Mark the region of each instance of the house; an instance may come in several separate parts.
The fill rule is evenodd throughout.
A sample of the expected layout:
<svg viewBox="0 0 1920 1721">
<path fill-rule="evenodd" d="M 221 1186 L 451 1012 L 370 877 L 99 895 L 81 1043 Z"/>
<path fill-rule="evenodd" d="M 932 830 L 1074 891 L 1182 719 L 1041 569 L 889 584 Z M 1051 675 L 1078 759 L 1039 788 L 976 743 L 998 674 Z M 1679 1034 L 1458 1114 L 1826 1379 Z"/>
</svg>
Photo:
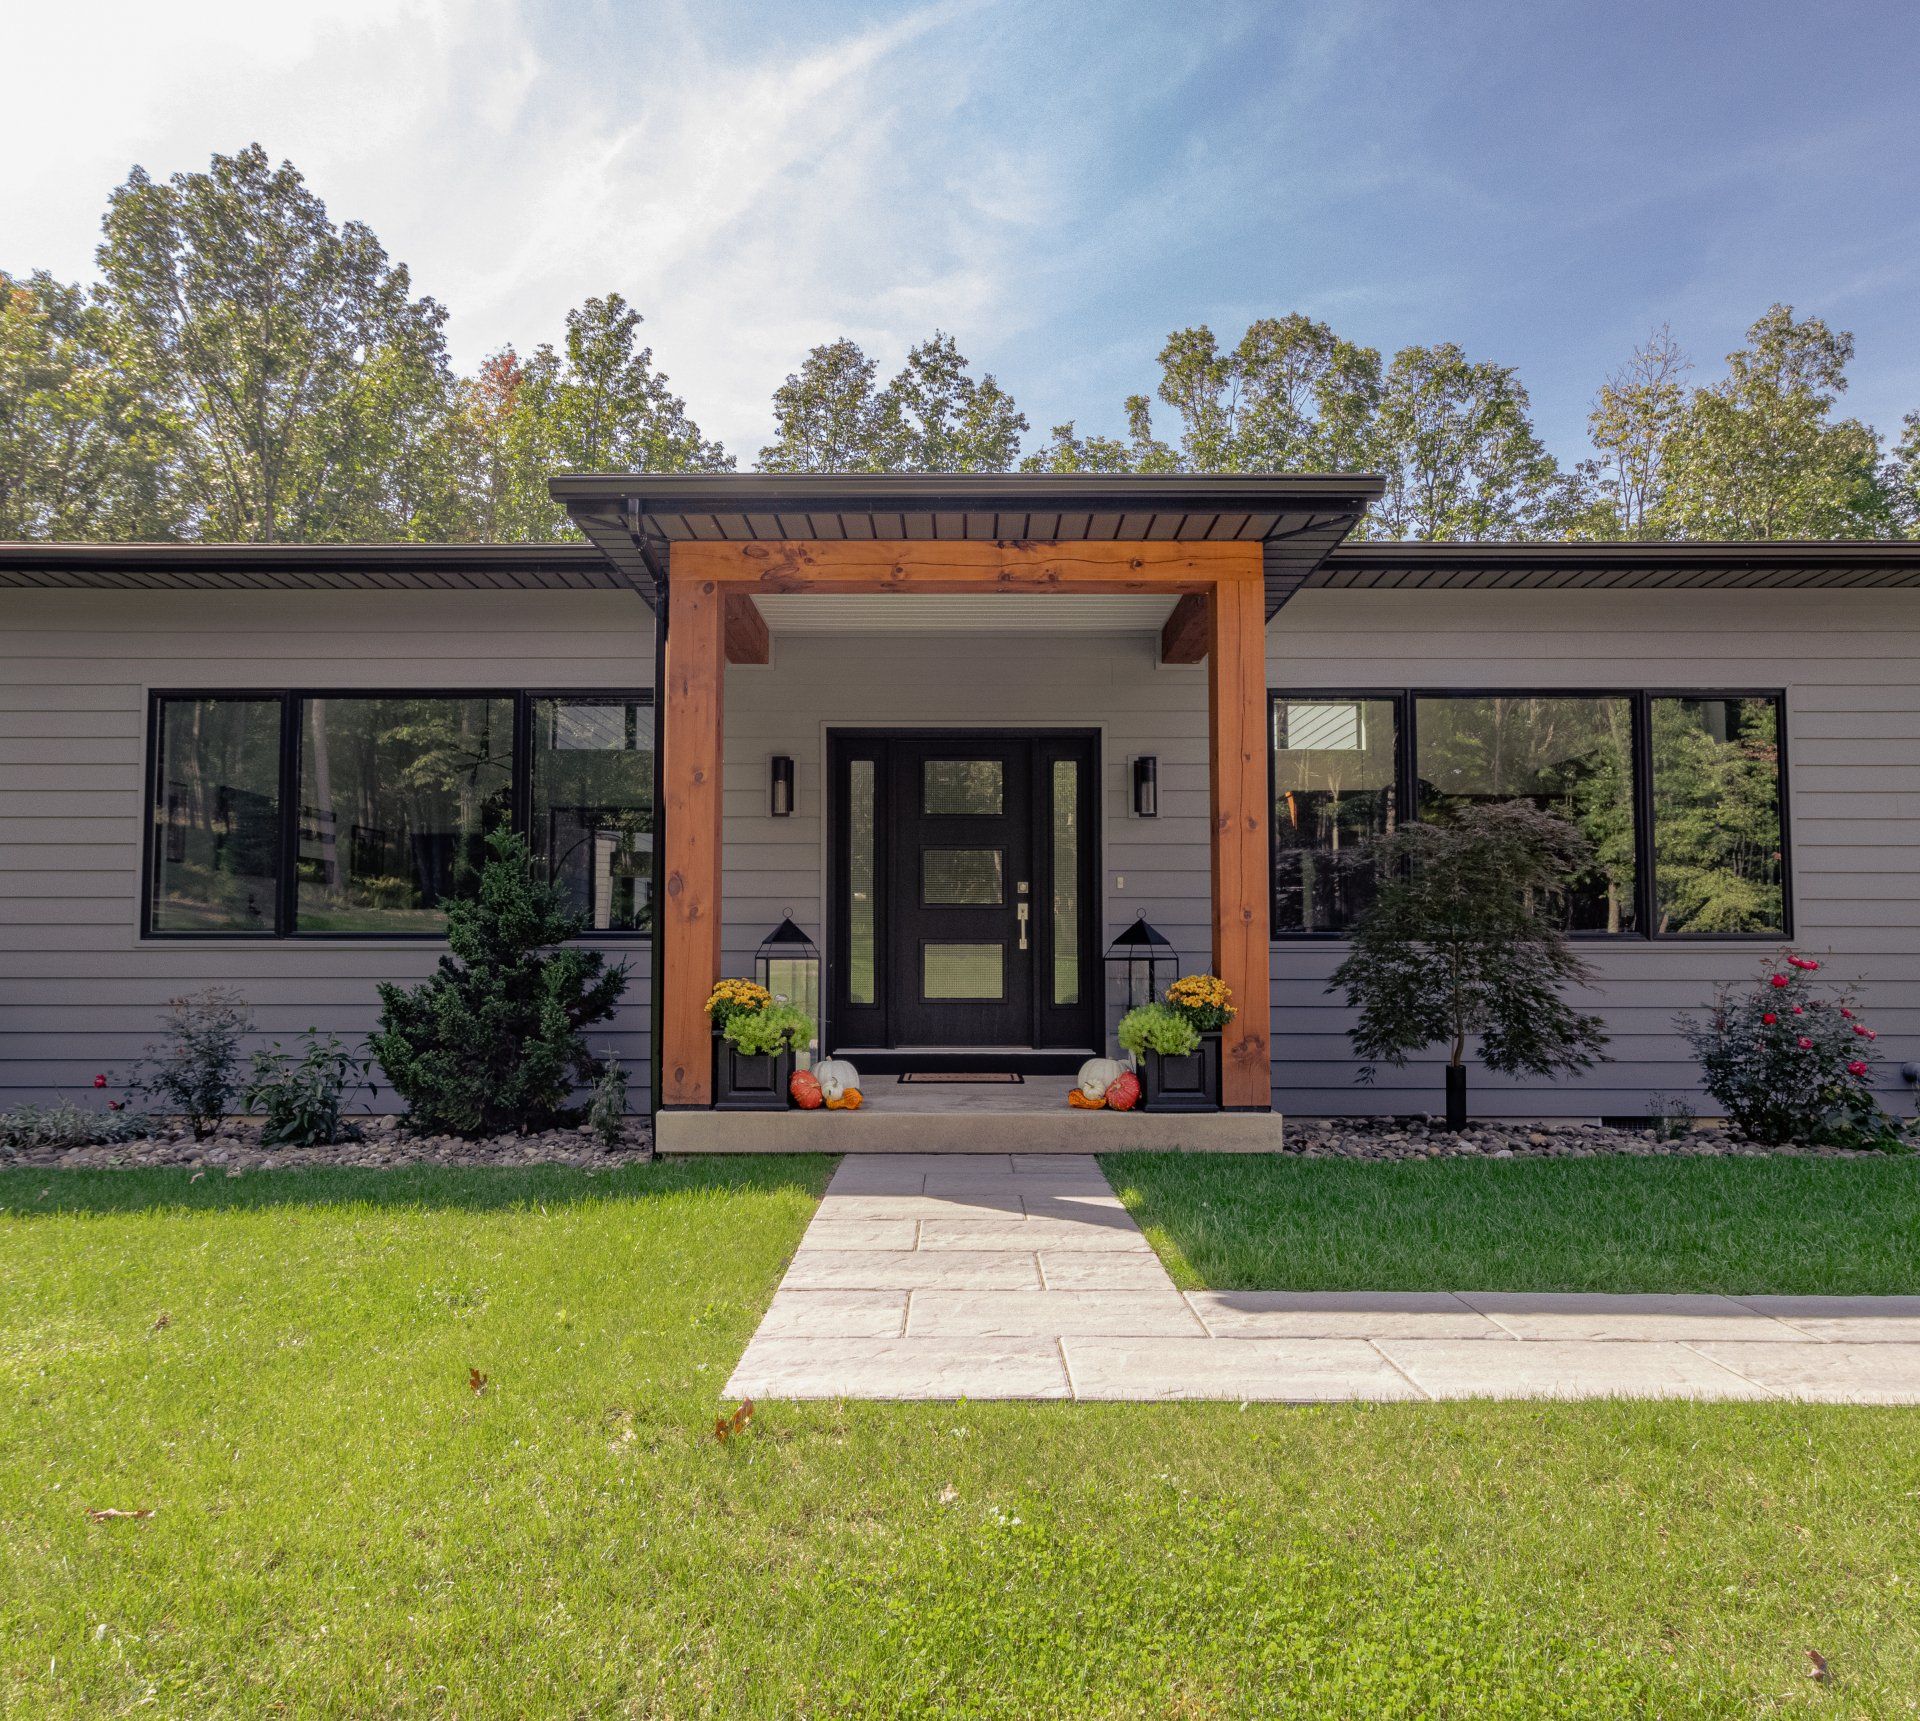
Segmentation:
<svg viewBox="0 0 1920 1721">
<path fill-rule="evenodd" d="M 1920 1047 L 1920 543 L 1394 545 L 1347 540 L 1381 484 L 1365 476 L 911 477 L 645 474 L 558 478 L 553 485 L 587 542 L 536 546 L 0 545 L 0 1103 L 69 1094 L 135 1058 L 169 995 L 219 981 L 243 990 L 268 1033 L 370 1025 L 374 982 L 427 973 L 457 864 L 488 820 L 515 820 L 633 979 L 609 1043 L 651 1074 L 665 1143 L 716 1145 L 704 1001 L 716 975 L 748 972 L 763 935 L 790 917 L 823 952 L 823 1044 L 878 1072 L 944 1067 L 1048 1074 L 1110 1045 L 1117 1002 L 1107 946 L 1143 917 L 1191 968 L 1219 971 L 1242 1005 L 1223 1048 L 1225 1116 L 1258 1133 L 1273 1116 L 1435 1110 L 1440 1072 L 1424 1060 L 1361 1087 L 1329 978 L 1369 888 L 1368 836 L 1449 802 L 1527 795 L 1581 823 L 1600 857 L 1563 907 L 1596 972 L 1614 1060 L 1578 1080 L 1475 1083 L 1486 1115 L 1636 1118 L 1695 1079 L 1671 1020 L 1790 940 L 1860 986 L 1883 1037 L 1888 1103 L 1911 1104 L 1899 1067 Z"/>
</svg>

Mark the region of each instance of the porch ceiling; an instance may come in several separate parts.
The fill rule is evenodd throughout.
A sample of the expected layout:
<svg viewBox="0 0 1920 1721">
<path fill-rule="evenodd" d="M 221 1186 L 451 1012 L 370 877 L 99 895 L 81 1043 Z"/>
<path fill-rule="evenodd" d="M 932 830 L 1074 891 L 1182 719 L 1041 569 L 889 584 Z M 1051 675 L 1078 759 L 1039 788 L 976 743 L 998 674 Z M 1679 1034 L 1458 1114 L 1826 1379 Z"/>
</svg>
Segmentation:
<svg viewBox="0 0 1920 1721">
<path fill-rule="evenodd" d="M 563 475 L 549 485 L 579 529 L 644 590 L 643 574 L 662 578 L 673 543 L 707 541 L 973 540 L 1047 542 L 1141 540 L 1261 542 L 1269 613 L 1273 612 L 1351 531 L 1385 483 L 1366 475 L 1111 476 L 1107 475 L 804 475 L 670 474 Z"/>
</svg>

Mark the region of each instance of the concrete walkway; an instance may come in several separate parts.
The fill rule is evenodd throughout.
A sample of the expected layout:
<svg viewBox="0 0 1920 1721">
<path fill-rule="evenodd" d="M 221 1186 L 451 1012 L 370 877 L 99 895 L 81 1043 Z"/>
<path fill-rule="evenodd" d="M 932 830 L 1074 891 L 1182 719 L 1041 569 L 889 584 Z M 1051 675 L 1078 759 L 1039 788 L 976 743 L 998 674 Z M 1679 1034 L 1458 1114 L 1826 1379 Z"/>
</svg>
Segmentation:
<svg viewBox="0 0 1920 1721">
<path fill-rule="evenodd" d="M 767 1313 L 725 1389 L 729 1397 L 783 1398 L 1317 1401 L 1622 1396 L 1920 1404 L 1920 1297 L 1876 1298 L 1441 1292 L 1179 1292 L 1090 1155 L 886 1155 L 843 1160 Z"/>
</svg>

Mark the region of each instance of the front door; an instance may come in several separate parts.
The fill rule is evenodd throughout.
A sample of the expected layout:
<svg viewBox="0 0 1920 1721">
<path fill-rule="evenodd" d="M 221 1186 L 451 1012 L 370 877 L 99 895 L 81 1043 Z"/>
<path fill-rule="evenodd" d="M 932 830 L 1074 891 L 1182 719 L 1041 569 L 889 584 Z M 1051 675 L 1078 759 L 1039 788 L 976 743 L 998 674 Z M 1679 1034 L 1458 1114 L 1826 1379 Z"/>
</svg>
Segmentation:
<svg viewBox="0 0 1920 1721">
<path fill-rule="evenodd" d="M 835 866 L 831 1041 L 879 1066 L 936 1051 L 934 1062 L 1018 1066 L 1036 1051 L 1085 1052 L 1095 1044 L 1098 1003 L 1095 738 L 1082 732 L 918 732 L 835 736 L 831 750 Z M 876 1062 L 874 1053 L 892 1051 L 903 1058 Z"/>
</svg>

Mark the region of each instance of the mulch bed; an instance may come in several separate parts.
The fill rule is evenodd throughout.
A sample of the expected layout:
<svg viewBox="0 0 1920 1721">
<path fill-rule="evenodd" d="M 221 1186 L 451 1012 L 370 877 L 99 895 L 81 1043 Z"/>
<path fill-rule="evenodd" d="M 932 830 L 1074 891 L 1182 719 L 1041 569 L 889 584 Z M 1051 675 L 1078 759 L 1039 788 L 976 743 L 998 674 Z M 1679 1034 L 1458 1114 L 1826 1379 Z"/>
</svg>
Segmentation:
<svg viewBox="0 0 1920 1721">
<path fill-rule="evenodd" d="M 1376 1118 L 1286 1119 L 1284 1153 L 1300 1157 L 1373 1160 L 1634 1157 L 1761 1157 L 1778 1155 L 1851 1159 L 1884 1157 L 1880 1154 L 1811 1146 L 1773 1146 L 1743 1139 L 1718 1121 L 1701 1122 L 1681 1133 L 1662 1136 L 1657 1130 L 1574 1122 L 1480 1122 L 1453 1133 L 1432 1119 Z"/>
</svg>

